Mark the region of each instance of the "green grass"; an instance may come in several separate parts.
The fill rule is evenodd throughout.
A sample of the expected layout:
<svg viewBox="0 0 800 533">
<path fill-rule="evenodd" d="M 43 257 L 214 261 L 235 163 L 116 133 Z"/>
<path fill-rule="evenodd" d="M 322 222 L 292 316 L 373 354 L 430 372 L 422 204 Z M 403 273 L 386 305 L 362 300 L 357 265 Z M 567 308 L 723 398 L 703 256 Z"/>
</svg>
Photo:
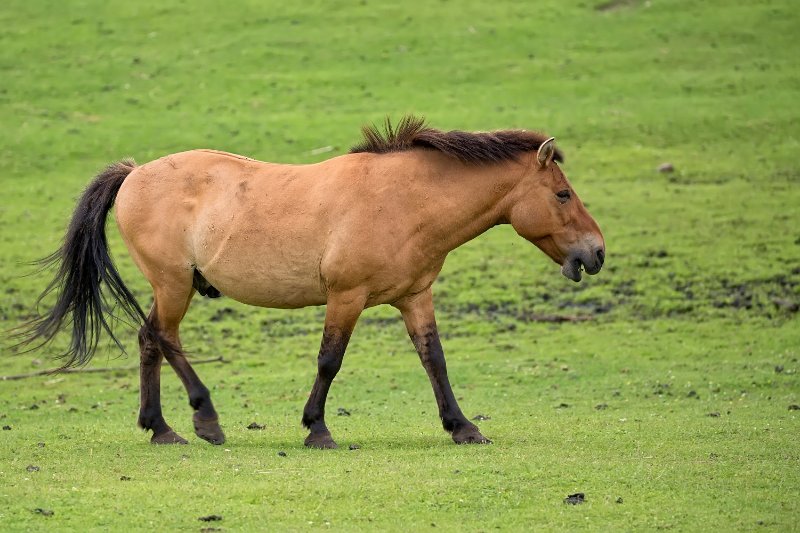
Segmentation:
<svg viewBox="0 0 800 533">
<path fill-rule="evenodd" d="M 215 399 L 229 442 L 217 448 L 191 437 L 189 446 L 153 448 L 135 424 L 138 401 L 137 371 L 63 375 L 0 382 L 0 452 L 0 530 L 74 530 L 145 529 L 302 530 L 321 527 L 343 530 L 797 530 L 800 519 L 799 417 L 789 406 L 799 404 L 800 192 L 797 33 L 800 17 L 792 2 L 621 2 L 601 11 L 599 1 L 483 2 L 240 3 L 221 12 L 213 3 L 8 1 L 0 5 L 0 292 L 0 327 L 5 330 L 24 320 L 47 280 L 24 264 L 57 248 L 77 195 L 99 167 L 130 154 L 140 162 L 183 149 L 209 146 L 272 161 L 307 163 L 347 151 L 362 123 L 416 111 L 442 129 L 533 128 L 555 135 L 568 160 L 563 168 L 605 232 L 608 260 L 602 274 L 574 285 L 559 275 L 557 267 L 507 227 L 497 228 L 451 254 L 434 291 L 453 386 L 467 415 L 492 417 L 479 424 L 492 446 L 455 447 L 439 427 L 431 388 L 394 309 L 370 309 L 363 315 L 329 399 L 329 425 L 341 449 L 325 452 L 304 449 L 299 418 L 313 378 L 324 309 L 281 311 L 249 308 L 228 300 L 195 300 L 182 329 L 184 344 L 196 358 L 223 355 L 230 362 L 196 367 Z M 180 434 L 191 436 L 190 410 L 178 379 L 167 369 L 162 382 L 165 417 Z M 0 374 L 30 372 L 57 364 L 49 357 L 66 343 L 61 337 L 51 349 L 20 356 L 5 341 Z M 147 287 L 112 229 L 112 246 L 124 278 L 143 303 L 150 302 Z M 138 361 L 104 348 L 91 367 L 128 366 Z M 568 507 L 563 498 L 584 491 L 587 503 Z M 126 345 L 135 353 L 135 332 L 119 328 Z M 589 319 L 557 325 L 541 319 L 568 316 Z M 675 173 L 656 172 L 662 162 L 672 162 Z M 222 515 L 220 523 L 197 521 L 210 514 Z M 253 421 L 267 426 L 262 432 L 245 429 Z"/>
</svg>

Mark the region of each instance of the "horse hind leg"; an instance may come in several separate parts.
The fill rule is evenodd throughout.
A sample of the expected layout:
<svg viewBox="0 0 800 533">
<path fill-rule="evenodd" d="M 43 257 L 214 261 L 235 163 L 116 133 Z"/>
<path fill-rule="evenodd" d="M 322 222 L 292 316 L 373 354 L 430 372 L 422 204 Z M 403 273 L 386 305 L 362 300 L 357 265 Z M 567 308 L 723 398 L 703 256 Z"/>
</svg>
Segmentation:
<svg viewBox="0 0 800 533">
<path fill-rule="evenodd" d="M 179 336 L 179 325 L 187 310 L 194 292 L 190 281 L 183 276 L 176 276 L 170 283 L 161 282 L 158 286 L 154 286 L 154 304 L 151 323 L 159 339 L 161 352 L 178 376 L 188 393 L 190 406 L 194 409 L 193 422 L 196 435 L 213 444 L 221 444 L 226 440 L 218 422 L 218 415 L 212 403 L 209 390 L 202 382 L 186 358 L 182 348 Z"/>
<path fill-rule="evenodd" d="M 160 399 L 160 375 L 162 362 L 164 358 L 161 346 L 163 340 L 158 334 L 153 325 L 153 314 L 152 311 L 146 322 L 139 331 L 140 359 L 140 408 L 138 420 L 138 424 L 143 430 L 152 430 L 151 444 L 188 444 L 186 440 L 175 432 L 166 422 L 163 416 Z"/>
</svg>

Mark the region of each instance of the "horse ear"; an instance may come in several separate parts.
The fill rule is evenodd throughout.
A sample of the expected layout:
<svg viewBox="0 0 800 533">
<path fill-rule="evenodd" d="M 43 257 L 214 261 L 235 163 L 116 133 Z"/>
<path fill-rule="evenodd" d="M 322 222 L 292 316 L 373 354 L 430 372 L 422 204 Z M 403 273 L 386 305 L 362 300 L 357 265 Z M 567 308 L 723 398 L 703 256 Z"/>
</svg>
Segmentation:
<svg viewBox="0 0 800 533">
<path fill-rule="evenodd" d="M 541 144 L 537 152 L 537 160 L 540 168 L 544 168 L 551 163 L 555 153 L 555 137 L 550 137 Z"/>
</svg>

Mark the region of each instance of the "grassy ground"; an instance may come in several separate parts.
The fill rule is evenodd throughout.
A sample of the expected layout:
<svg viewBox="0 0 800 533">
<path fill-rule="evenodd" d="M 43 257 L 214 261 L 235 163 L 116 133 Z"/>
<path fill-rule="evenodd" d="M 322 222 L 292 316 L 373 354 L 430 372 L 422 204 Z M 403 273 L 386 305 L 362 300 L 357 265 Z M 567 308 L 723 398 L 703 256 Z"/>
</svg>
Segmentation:
<svg viewBox="0 0 800 533">
<path fill-rule="evenodd" d="M 360 123 L 417 111 L 442 129 L 536 128 L 556 135 L 567 156 L 565 170 L 605 232 L 609 256 L 603 273 L 576 286 L 559 275 L 556 266 L 504 226 L 453 252 L 434 291 L 454 388 L 468 416 L 490 416 L 479 425 L 494 445 L 456 448 L 438 426 L 433 393 L 393 309 L 370 309 L 362 318 L 329 401 L 330 426 L 342 449 L 326 452 L 303 449 L 299 417 L 312 380 L 324 310 L 279 311 L 247 308 L 229 300 L 195 300 L 183 330 L 184 343 L 197 358 L 224 355 L 228 363 L 197 366 L 218 406 L 229 442 L 218 448 L 192 438 L 190 446 L 154 448 L 134 425 L 138 402 L 136 371 L 63 375 L 0 382 L 0 452 L 0 530 L 247 529 L 526 530 L 797 530 L 800 521 L 798 429 L 800 330 L 800 220 L 797 31 L 800 18 L 792 2 L 543 2 L 295 3 L 243 2 L 222 12 L 212 3 L 8 1 L 0 7 L 0 274 L 0 325 L 4 330 L 24 320 L 47 279 L 26 276 L 23 264 L 56 248 L 78 193 L 100 166 L 130 154 L 141 162 L 175 151 L 198 147 L 225 149 L 266 160 L 305 163 L 342 153 L 357 139 Z M 167 370 L 162 393 L 167 420 L 187 438 L 192 434 L 189 409 L 178 380 Z M 12 374 L 50 367 L 52 350 L 19 356 L 4 342 L 0 374 Z M 150 296 L 113 230 L 113 245 L 123 276 L 144 303 Z M 97 356 L 91 367 L 123 367 L 137 362 L 108 349 Z M 583 505 L 564 505 L 566 495 L 585 492 Z M 672 174 L 655 171 L 665 161 L 675 165 Z M 135 350 L 134 334 L 123 329 L 126 345 Z M 582 318 L 580 322 L 548 323 L 558 317 Z"/>
</svg>

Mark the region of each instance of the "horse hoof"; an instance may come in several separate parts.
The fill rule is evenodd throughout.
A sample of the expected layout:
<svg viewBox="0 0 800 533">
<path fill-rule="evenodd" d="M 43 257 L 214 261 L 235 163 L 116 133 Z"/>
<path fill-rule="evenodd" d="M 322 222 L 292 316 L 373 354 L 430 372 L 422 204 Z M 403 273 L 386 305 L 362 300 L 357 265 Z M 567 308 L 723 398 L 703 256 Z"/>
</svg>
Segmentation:
<svg viewBox="0 0 800 533">
<path fill-rule="evenodd" d="M 452 436 L 453 440 L 456 444 L 492 444 L 491 440 L 483 436 L 476 427 L 468 427 L 458 431 L 454 432 Z"/>
<path fill-rule="evenodd" d="M 168 431 L 161 433 L 157 435 L 154 434 L 151 439 L 151 444 L 188 444 L 188 441 L 170 429 Z"/>
<path fill-rule="evenodd" d="M 196 435 L 201 438 L 215 445 L 222 445 L 225 441 L 225 436 L 218 423 L 218 418 L 214 418 L 209 420 L 205 420 L 199 417 L 197 412 L 193 416 L 193 421 Z"/>
<path fill-rule="evenodd" d="M 311 434 L 306 438 L 304 443 L 306 447 L 312 448 L 325 449 L 335 449 L 339 447 L 332 438 L 328 432 L 324 434 Z"/>
</svg>

